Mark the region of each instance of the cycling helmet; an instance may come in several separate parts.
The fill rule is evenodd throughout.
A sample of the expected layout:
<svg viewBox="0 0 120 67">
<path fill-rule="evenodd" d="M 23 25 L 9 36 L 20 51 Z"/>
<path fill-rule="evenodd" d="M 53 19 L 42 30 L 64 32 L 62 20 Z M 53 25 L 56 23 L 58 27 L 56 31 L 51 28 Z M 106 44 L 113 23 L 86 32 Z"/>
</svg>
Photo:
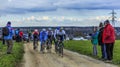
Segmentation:
<svg viewBox="0 0 120 67">
<path fill-rule="evenodd" d="M 38 30 L 36 29 L 33 31 L 38 32 Z"/>
<path fill-rule="evenodd" d="M 52 28 L 48 28 L 48 30 L 52 30 Z"/>
<path fill-rule="evenodd" d="M 59 28 L 62 30 L 63 30 L 63 27 Z"/>
<path fill-rule="evenodd" d="M 60 27 L 57 27 L 57 30 L 60 30 Z"/>
<path fill-rule="evenodd" d="M 46 29 L 42 29 L 42 31 L 46 31 Z"/>
</svg>

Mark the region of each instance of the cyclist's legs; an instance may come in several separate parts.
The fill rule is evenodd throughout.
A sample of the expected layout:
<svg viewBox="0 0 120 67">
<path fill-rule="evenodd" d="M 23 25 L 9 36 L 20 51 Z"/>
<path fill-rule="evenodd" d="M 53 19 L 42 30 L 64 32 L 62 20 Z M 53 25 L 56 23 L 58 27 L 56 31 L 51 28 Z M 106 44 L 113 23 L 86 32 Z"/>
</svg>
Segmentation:
<svg viewBox="0 0 120 67">
<path fill-rule="evenodd" d="M 55 41 L 55 52 L 59 51 L 58 50 L 58 43 L 59 42 Z"/>
<path fill-rule="evenodd" d="M 64 45 L 62 39 L 59 43 L 59 53 L 62 57 L 63 55 L 63 49 Z"/>
<path fill-rule="evenodd" d="M 35 38 L 33 41 L 33 49 L 35 49 Z"/>
<path fill-rule="evenodd" d="M 38 40 L 36 38 L 35 40 L 35 45 L 36 49 L 38 45 Z"/>
<path fill-rule="evenodd" d="M 41 40 L 40 47 L 40 51 L 42 51 L 42 45 L 43 45 Z"/>
<path fill-rule="evenodd" d="M 44 50 L 45 42 L 43 41 L 41 41 L 41 47 L 40 51 L 43 51 Z"/>
<path fill-rule="evenodd" d="M 61 52 L 62 57 L 63 56 L 63 52 L 64 44 L 62 40 Z"/>
<path fill-rule="evenodd" d="M 49 49 L 53 48 L 52 47 L 52 39 L 50 38 L 48 42 L 49 43 L 48 46 L 49 44 Z"/>
</svg>

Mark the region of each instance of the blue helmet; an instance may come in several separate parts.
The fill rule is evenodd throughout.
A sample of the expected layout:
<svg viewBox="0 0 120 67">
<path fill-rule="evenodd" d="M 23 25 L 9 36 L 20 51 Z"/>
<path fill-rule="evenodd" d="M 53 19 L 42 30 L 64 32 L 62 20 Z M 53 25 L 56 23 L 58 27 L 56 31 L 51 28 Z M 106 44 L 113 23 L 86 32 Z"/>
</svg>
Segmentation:
<svg viewBox="0 0 120 67">
<path fill-rule="evenodd" d="M 60 30 L 60 27 L 57 27 L 57 30 Z"/>
</svg>

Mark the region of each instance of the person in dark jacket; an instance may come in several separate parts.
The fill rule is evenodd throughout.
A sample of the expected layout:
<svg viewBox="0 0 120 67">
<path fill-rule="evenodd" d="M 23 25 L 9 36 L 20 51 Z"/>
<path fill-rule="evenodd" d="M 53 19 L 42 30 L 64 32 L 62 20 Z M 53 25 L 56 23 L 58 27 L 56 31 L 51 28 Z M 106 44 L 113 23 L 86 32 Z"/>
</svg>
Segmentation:
<svg viewBox="0 0 120 67">
<path fill-rule="evenodd" d="M 103 34 L 102 40 L 104 44 L 105 42 L 106 47 L 107 57 L 107 61 L 105 62 L 112 62 L 113 56 L 113 51 L 115 40 L 115 31 L 111 24 L 110 24 L 109 20 L 106 20 L 105 22 L 105 26 L 103 32 L 102 36 Z"/>
<path fill-rule="evenodd" d="M 16 39 L 15 37 L 16 41 L 16 42 L 20 42 L 20 36 L 19 35 L 20 29 L 18 28 L 15 32 Z"/>
<path fill-rule="evenodd" d="M 101 51 L 102 55 L 101 59 L 104 60 L 106 60 L 107 59 L 106 48 L 105 44 L 102 42 L 102 37 L 103 31 L 104 29 L 102 21 L 99 26 L 99 30 L 98 39 L 98 43 L 101 47 Z"/>
</svg>

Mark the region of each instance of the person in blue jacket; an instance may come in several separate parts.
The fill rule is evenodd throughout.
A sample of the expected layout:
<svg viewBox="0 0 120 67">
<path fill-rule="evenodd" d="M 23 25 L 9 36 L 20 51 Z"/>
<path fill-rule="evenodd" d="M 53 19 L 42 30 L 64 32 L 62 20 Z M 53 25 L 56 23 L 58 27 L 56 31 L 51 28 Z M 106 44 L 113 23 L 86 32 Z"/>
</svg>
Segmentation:
<svg viewBox="0 0 120 67">
<path fill-rule="evenodd" d="M 9 30 L 9 34 L 6 36 L 4 36 L 5 42 L 6 40 L 7 48 L 7 54 L 11 54 L 13 46 L 13 39 L 14 31 L 12 27 L 11 26 L 11 22 L 9 20 L 6 26 Z"/>
<path fill-rule="evenodd" d="M 39 36 L 40 40 L 41 44 L 40 43 L 41 47 L 40 51 L 44 51 L 43 50 L 42 46 L 46 44 L 47 38 L 47 33 L 46 29 L 42 29 L 42 31 L 40 33 L 40 38 Z"/>
</svg>

